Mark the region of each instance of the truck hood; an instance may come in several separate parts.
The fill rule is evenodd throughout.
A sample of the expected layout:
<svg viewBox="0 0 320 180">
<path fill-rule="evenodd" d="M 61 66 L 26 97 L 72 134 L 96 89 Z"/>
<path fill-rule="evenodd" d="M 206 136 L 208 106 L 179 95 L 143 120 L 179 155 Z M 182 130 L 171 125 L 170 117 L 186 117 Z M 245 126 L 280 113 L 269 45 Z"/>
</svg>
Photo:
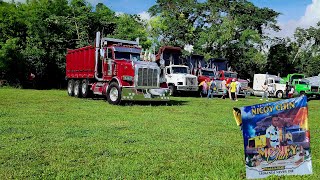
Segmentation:
<svg viewBox="0 0 320 180">
<path fill-rule="evenodd" d="M 197 76 L 189 74 L 171 74 L 168 76 L 174 77 L 178 79 L 191 78 L 197 78 Z"/>
<path fill-rule="evenodd" d="M 238 79 L 238 82 L 243 83 L 248 83 L 248 81 L 243 79 Z"/>
<path fill-rule="evenodd" d="M 213 78 L 215 77 L 203 76 L 198 76 L 198 81 L 199 83 L 206 80 L 209 81 Z"/>
<path fill-rule="evenodd" d="M 133 61 L 131 62 L 135 65 L 147 67 L 158 67 L 157 63 L 153 62 L 141 61 Z"/>
</svg>

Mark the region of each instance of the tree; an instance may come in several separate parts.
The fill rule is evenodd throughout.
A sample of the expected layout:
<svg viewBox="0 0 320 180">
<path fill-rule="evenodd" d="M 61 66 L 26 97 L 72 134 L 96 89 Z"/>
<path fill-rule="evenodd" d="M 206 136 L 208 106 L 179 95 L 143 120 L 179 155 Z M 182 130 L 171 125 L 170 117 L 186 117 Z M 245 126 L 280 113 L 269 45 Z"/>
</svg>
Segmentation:
<svg viewBox="0 0 320 180">
<path fill-rule="evenodd" d="M 266 61 L 266 56 L 262 50 L 266 37 L 263 32 L 264 29 L 280 30 L 276 23 L 276 18 L 279 14 L 271 9 L 265 8 L 259 8 L 255 6 L 250 2 L 244 0 L 238 1 L 216 1 L 210 0 L 202 2 L 195 0 L 189 0 L 185 1 L 179 0 L 172 1 L 166 0 L 158 0 L 156 5 L 150 8 L 149 11 L 152 15 L 157 16 L 151 23 L 152 29 L 155 33 L 151 35 L 154 39 L 159 40 L 161 45 L 169 45 L 184 46 L 188 44 L 194 45 L 194 53 L 205 55 L 206 58 L 221 57 L 228 58 L 231 66 L 235 70 L 243 77 L 250 78 L 255 72 L 260 71 L 265 67 Z"/>
<path fill-rule="evenodd" d="M 112 36 L 116 38 L 130 40 L 134 41 L 138 38 L 139 38 L 140 44 L 143 48 L 149 48 L 151 45 L 151 41 L 147 39 L 148 35 L 146 29 L 146 28 L 141 21 L 142 20 L 138 17 L 140 16 L 134 15 L 122 14 L 117 17 L 115 30 Z"/>
<path fill-rule="evenodd" d="M 270 48 L 267 61 L 267 66 L 266 71 L 270 74 L 278 75 L 279 74 L 284 77 L 285 76 L 288 74 L 296 72 L 294 69 L 294 64 L 290 55 L 292 53 L 293 49 L 293 47 L 284 40 L 283 40 L 280 42 L 270 47 Z"/>
<path fill-rule="evenodd" d="M 293 42 L 296 47 L 296 49 L 293 53 L 293 59 L 295 66 L 296 71 L 303 73 L 304 73 L 308 76 L 312 76 L 317 75 L 320 73 L 320 52 L 320 22 L 319 22 L 316 27 L 310 27 L 306 29 L 298 28 L 297 28 L 295 32 L 294 37 L 295 42 Z"/>
</svg>

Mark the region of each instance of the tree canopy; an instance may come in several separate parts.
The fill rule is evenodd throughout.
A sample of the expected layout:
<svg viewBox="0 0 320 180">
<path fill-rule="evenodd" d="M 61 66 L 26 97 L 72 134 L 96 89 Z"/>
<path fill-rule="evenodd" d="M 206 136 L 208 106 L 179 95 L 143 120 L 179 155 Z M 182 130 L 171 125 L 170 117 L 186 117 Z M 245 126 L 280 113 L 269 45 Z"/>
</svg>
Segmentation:
<svg viewBox="0 0 320 180">
<path fill-rule="evenodd" d="M 132 40 L 139 38 L 142 48 L 149 48 L 154 45 L 158 48 L 163 45 L 181 46 L 193 45 L 193 53 L 204 55 L 206 59 L 215 58 L 228 58 L 230 66 L 243 78 L 252 78 L 255 73 L 269 73 L 285 75 L 294 72 L 300 72 L 310 76 L 320 74 L 320 56 L 319 52 L 320 34 L 320 25 L 304 29 L 298 27 L 293 39 L 276 39 L 265 34 L 266 30 L 279 31 L 276 19 L 280 13 L 268 8 L 260 8 L 246 0 L 227 1 L 223 0 L 158 0 L 154 6 L 150 7 L 149 12 L 152 17 L 149 21 L 142 20 L 137 14 L 117 14 L 104 4 L 99 3 L 94 7 L 85 0 L 30 0 L 25 3 L 6 2 L 0 1 L 0 76 L 12 82 L 22 82 L 28 78 L 28 74 L 35 73 L 37 82 L 44 87 L 59 87 L 64 83 L 65 71 L 65 55 L 68 50 L 93 44 L 96 32 L 101 31 L 106 36 L 123 39 Z"/>
</svg>

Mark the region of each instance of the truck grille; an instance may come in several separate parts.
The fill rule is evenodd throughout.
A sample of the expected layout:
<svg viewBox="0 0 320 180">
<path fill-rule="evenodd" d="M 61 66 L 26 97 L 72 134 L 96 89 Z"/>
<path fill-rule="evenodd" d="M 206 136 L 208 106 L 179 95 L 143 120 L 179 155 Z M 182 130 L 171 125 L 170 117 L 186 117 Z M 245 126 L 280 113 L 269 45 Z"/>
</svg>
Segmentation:
<svg viewBox="0 0 320 180">
<path fill-rule="evenodd" d="M 241 88 L 245 88 L 243 89 L 248 88 L 248 83 L 246 82 L 241 82 L 241 84 L 240 82 Z"/>
<path fill-rule="evenodd" d="M 312 86 L 311 89 L 312 92 L 318 92 L 319 90 L 317 86 Z"/>
<path fill-rule="evenodd" d="M 196 82 L 197 84 L 196 79 L 197 78 L 186 78 L 186 85 L 188 86 L 192 86 L 197 85 Z"/>
<path fill-rule="evenodd" d="M 157 87 L 158 85 L 158 70 L 156 69 L 146 68 L 142 67 L 138 69 L 138 77 L 137 86 L 142 87 Z"/>
</svg>

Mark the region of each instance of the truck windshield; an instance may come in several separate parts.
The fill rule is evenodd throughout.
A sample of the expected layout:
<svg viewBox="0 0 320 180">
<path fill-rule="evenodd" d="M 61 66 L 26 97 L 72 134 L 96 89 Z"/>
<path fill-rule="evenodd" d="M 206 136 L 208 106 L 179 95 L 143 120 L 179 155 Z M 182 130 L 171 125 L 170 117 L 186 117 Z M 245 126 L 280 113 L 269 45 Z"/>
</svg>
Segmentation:
<svg viewBox="0 0 320 180">
<path fill-rule="evenodd" d="M 275 79 L 274 82 L 279 84 L 280 82 L 280 80 L 279 79 Z"/>
<path fill-rule="evenodd" d="M 225 72 L 224 74 L 225 78 L 237 78 L 237 74 L 235 73 Z"/>
<path fill-rule="evenodd" d="M 214 72 L 213 71 L 203 70 L 202 71 L 202 75 L 205 76 L 215 76 Z"/>
<path fill-rule="evenodd" d="M 123 52 L 119 52 L 115 51 L 115 59 L 131 60 L 134 61 L 140 61 L 140 54 L 136 53 Z"/>
<path fill-rule="evenodd" d="M 172 67 L 172 73 L 186 73 L 187 75 L 188 72 L 186 67 Z"/>
<path fill-rule="evenodd" d="M 304 80 L 300 80 L 299 83 L 300 84 L 304 85 L 308 85 L 309 84 L 308 81 Z"/>
</svg>

